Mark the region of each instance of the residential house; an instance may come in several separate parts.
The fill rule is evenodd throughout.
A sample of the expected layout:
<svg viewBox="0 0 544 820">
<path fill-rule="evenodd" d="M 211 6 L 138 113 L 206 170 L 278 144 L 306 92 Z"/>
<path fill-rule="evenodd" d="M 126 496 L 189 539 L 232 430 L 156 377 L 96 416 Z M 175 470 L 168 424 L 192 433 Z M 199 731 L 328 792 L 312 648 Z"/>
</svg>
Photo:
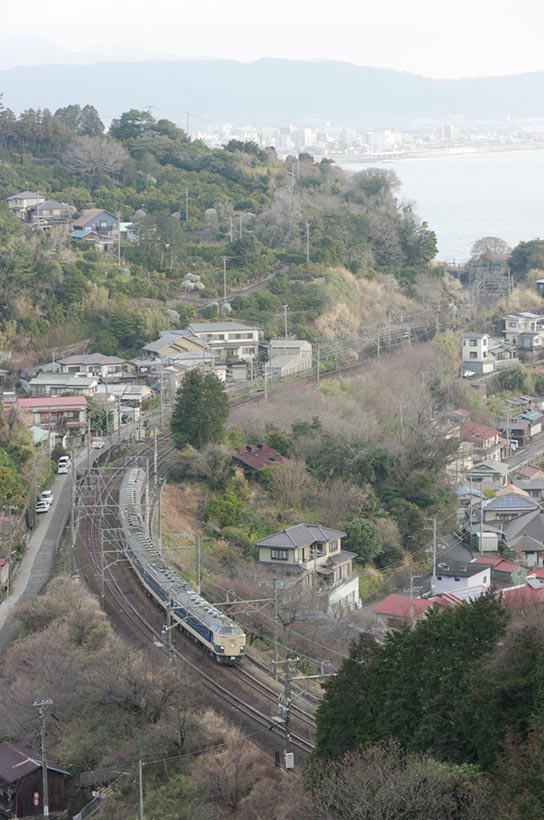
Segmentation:
<svg viewBox="0 0 544 820">
<path fill-rule="evenodd" d="M 524 478 L 514 478 L 512 482 L 515 487 L 525 492 L 530 497 L 538 501 L 542 501 L 544 498 L 544 480 L 541 478 L 530 479 Z"/>
<path fill-rule="evenodd" d="M 486 460 L 475 464 L 466 474 L 467 479 L 472 482 L 481 489 L 488 488 L 499 488 L 506 484 L 508 471 L 508 466 L 504 463 L 491 460 Z"/>
<path fill-rule="evenodd" d="M 27 415 L 31 424 L 53 432 L 57 438 L 62 440 L 66 434 L 75 435 L 79 434 L 84 435 L 87 427 L 87 402 L 84 396 L 75 396 L 36 398 L 18 398 L 15 404 L 23 413 Z"/>
<path fill-rule="evenodd" d="M 521 418 L 515 418 L 507 422 L 501 422 L 499 425 L 500 433 L 507 439 L 517 442 L 518 447 L 524 447 L 531 443 L 531 423 L 529 420 Z"/>
<path fill-rule="evenodd" d="M 281 576 L 289 575 L 300 576 L 303 588 L 308 589 L 312 587 L 327 591 L 330 608 L 350 608 L 359 605 L 359 587 L 358 576 L 353 574 L 353 561 L 356 554 L 341 549 L 341 541 L 346 534 L 340 531 L 315 525 L 301 524 L 287 528 L 254 543 L 259 548 L 259 565 Z"/>
<path fill-rule="evenodd" d="M 94 376 L 87 376 L 78 374 L 58 373 L 41 373 L 29 381 L 30 396 L 35 397 L 60 396 L 67 394 L 74 394 L 86 396 L 92 396 L 97 392 L 98 386 L 98 378 Z"/>
<path fill-rule="evenodd" d="M 28 221 L 28 210 L 29 208 L 45 202 L 45 197 L 37 192 L 27 190 L 11 196 L 6 199 L 9 209 L 16 214 L 17 217 L 23 221 Z"/>
<path fill-rule="evenodd" d="M 310 342 L 304 340 L 282 339 L 280 340 L 271 340 L 269 348 L 269 373 L 271 377 L 285 377 L 306 371 L 312 368 L 312 346 Z"/>
<path fill-rule="evenodd" d="M 43 791 L 43 765 L 41 757 L 36 755 L 32 749 L 19 742 L 4 740 L 0 745 L 0 814 L 6 817 L 23 818 L 44 816 Z M 48 804 L 50 816 L 65 816 L 65 778 L 70 774 L 50 761 L 46 761 Z"/>
<path fill-rule="evenodd" d="M 462 336 L 462 361 L 463 371 L 471 371 L 479 375 L 494 372 L 494 362 L 489 356 L 488 351 L 488 347 L 490 336 L 485 333 L 464 333 Z"/>
<path fill-rule="evenodd" d="M 444 592 L 453 592 L 457 594 L 463 591 L 478 588 L 474 593 L 475 598 L 490 587 L 491 581 L 491 575 L 489 566 L 483 567 L 472 562 L 462 562 L 452 561 L 450 562 L 441 562 L 437 564 L 435 577 L 431 579 L 431 590 L 434 595 Z"/>
<path fill-rule="evenodd" d="M 494 363 L 494 370 L 500 370 L 515 365 L 520 361 L 517 357 L 515 348 L 504 339 L 494 337 L 490 337 L 488 341 L 488 356 Z"/>
<path fill-rule="evenodd" d="M 507 587 L 501 590 L 501 596 L 506 606 L 511 609 L 518 609 L 526 607 L 532 608 L 536 605 L 540 605 L 544 603 L 544 582 L 541 578 L 536 577 L 536 573 L 528 576 L 524 583 L 511 587 Z"/>
<path fill-rule="evenodd" d="M 256 359 L 258 355 L 259 341 L 261 332 L 259 328 L 232 321 L 225 321 L 212 323 L 192 323 L 188 326 L 187 331 L 205 341 L 209 350 L 222 358 L 233 357 L 237 359 L 248 360 Z"/>
<path fill-rule="evenodd" d="M 527 464 L 520 467 L 516 472 L 516 477 L 522 479 L 539 479 L 544 480 L 544 470 L 541 469 L 531 464 Z"/>
<path fill-rule="evenodd" d="M 59 360 L 58 364 L 60 372 L 65 373 L 78 373 L 105 378 L 113 376 L 120 376 L 132 369 L 129 363 L 125 360 L 118 357 L 96 353 L 94 354 L 79 354 L 70 356 Z"/>
<path fill-rule="evenodd" d="M 472 563 L 491 567 L 491 579 L 493 583 L 515 585 L 524 583 L 529 571 L 528 568 L 521 565 L 505 559 L 499 556 L 481 555 L 476 558 Z"/>
<path fill-rule="evenodd" d="M 535 510 L 526 513 L 504 524 L 502 532 L 502 539 L 505 545 L 513 552 L 518 555 L 521 562 L 530 568 L 544 566 L 544 511 L 540 506 Z"/>
<path fill-rule="evenodd" d="M 99 384 L 97 391 L 96 396 L 106 396 L 113 397 L 127 405 L 141 407 L 144 402 L 152 397 L 153 392 L 149 386 L 144 385 L 121 383 L 116 383 L 112 384 Z"/>
<path fill-rule="evenodd" d="M 90 231 L 79 229 L 71 231 L 70 237 L 77 241 L 83 241 L 93 245 L 99 252 L 107 252 L 112 250 L 116 245 L 117 240 L 113 237 L 104 233 L 102 234 L 94 231 Z"/>
<path fill-rule="evenodd" d="M 544 315 L 536 314 L 529 312 L 521 312 L 519 313 L 506 315 L 503 319 L 503 333 L 505 340 L 515 347 L 520 349 L 531 350 L 541 348 L 544 344 Z"/>
<path fill-rule="evenodd" d="M 522 490 L 515 492 L 509 492 L 503 495 L 499 495 L 489 500 L 483 501 L 483 520 L 485 524 L 493 522 L 497 526 L 532 511 L 540 509 L 539 503 L 535 500 L 526 495 L 521 495 Z"/>
<path fill-rule="evenodd" d="M 460 436 L 463 441 L 467 441 L 473 445 L 473 454 L 483 461 L 490 460 L 501 461 L 505 451 L 505 446 L 506 442 L 501 438 L 499 431 L 484 424 L 477 423 L 467 420 L 461 425 Z"/>
<path fill-rule="evenodd" d="M 46 200 L 41 203 L 29 206 L 27 210 L 27 221 L 30 225 L 44 230 L 55 228 L 62 228 L 68 231 L 71 227 L 74 208 L 64 203 L 59 202 L 52 200 Z"/>
<path fill-rule="evenodd" d="M 266 443 L 250 445 L 235 451 L 233 458 L 235 465 L 241 467 L 247 475 L 253 475 L 268 467 L 278 464 L 288 463 L 288 459 Z"/>
<path fill-rule="evenodd" d="M 160 331 L 159 338 L 155 341 L 147 344 L 143 347 L 144 355 L 157 361 L 161 359 L 168 358 L 175 354 L 199 351 L 202 357 L 205 357 L 207 350 L 206 341 L 195 334 L 188 330 L 171 330 L 167 331 Z"/>
<path fill-rule="evenodd" d="M 373 613 L 381 617 L 388 628 L 393 629 L 400 628 L 411 622 L 419 620 L 433 607 L 449 605 L 438 596 L 426 598 L 413 596 L 412 598 L 406 594 L 392 593 L 373 607 Z"/>
<path fill-rule="evenodd" d="M 117 216 L 110 212 L 104 209 L 95 209 L 83 210 L 81 216 L 73 222 L 73 228 L 75 229 L 93 232 L 99 235 L 105 235 L 113 238 L 117 238 L 119 227 L 119 220 Z"/>
</svg>

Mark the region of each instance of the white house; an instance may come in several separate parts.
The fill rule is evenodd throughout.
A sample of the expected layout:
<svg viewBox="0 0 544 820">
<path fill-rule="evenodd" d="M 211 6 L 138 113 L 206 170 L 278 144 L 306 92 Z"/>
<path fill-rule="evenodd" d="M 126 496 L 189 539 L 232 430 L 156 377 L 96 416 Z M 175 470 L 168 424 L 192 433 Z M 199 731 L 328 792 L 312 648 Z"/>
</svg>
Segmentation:
<svg viewBox="0 0 544 820">
<path fill-rule="evenodd" d="M 491 582 L 491 568 L 483 565 L 469 562 L 446 562 L 437 564 L 436 575 L 431 581 L 431 585 L 433 594 L 438 594 L 446 592 L 454 592 L 468 589 L 474 587 L 480 587 L 485 590 L 489 589 Z"/>
<path fill-rule="evenodd" d="M 544 315 L 535 314 L 531 312 L 521 312 L 519 313 L 506 315 L 503 319 L 504 325 L 503 333 L 506 340 L 514 346 L 529 349 L 541 348 L 544 344 Z"/>
<path fill-rule="evenodd" d="M 347 535 L 343 532 L 315 525 L 299 524 L 285 529 L 254 543 L 259 548 L 259 564 L 279 575 L 301 575 L 303 589 L 315 588 L 325 591 L 328 595 L 329 608 L 352 608 L 359 605 L 359 585 L 358 576 L 353 574 L 353 561 L 356 554 L 341 549 L 341 539 Z"/>
<path fill-rule="evenodd" d="M 15 213 L 22 221 L 27 221 L 27 217 L 28 209 L 34 206 L 41 205 L 41 203 L 45 202 L 45 197 L 34 191 L 29 191 L 27 190 L 11 196 L 6 199 L 9 209 Z"/>
<path fill-rule="evenodd" d="M 29 382 L 30 394 L 33 397 L 38 397 L 61 396 L 65 394 L 76 394 L 82 396 L 91 396 L 96 393 L 98 386 L 98 381 L 97 377 L 84 375 L 77 373 L 73 374 L 63 373 L 41 373 Z"/>
<path fill-rule="evenodd" d="M 65 358 L 58 361 L 60 372 L 65 373 L 80 373 L 104 378 L 120 374 L 129 370 L 129 363 L 123 359 L 113 356 L 106 356 L 102 354 L 94 353 L 96 354 L 85 354 L 73 355 Z"/>
<path fill-rule="evenodd" d="M 488 349 L 490 337 L 485 333 L 465 333 L 462 337 L 462 358 L 463 370 L 473 371 L 479 375 L 493 372 L 495 368 L 494 360 L 489 355 Z"/>
<path fill-rule="evenodd" d="M 259 328 L 232 321 L 209 323 L 191 323 L 186 330 L 206 342 L 208 349 L 220 357 L 225 358 L 230 355 L 238 359 L 249 360 L 257 358 L 259 341 L 261 332 Z"/>
</svg>

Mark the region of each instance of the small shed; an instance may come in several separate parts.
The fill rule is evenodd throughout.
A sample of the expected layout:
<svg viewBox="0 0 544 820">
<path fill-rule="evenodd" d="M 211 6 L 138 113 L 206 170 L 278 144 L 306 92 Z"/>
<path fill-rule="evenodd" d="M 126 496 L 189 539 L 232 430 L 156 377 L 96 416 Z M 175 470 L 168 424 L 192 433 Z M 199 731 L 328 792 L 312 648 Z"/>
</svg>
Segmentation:
<svg viewBox="0 0 544 820">
<path fill-rule="evenodd" d="M 289 460 L 276 450 L 267 444 L 261 443 L 254 445 L 249 445 L 236 451 L 233 457 L 235 465 L 242 468 L 247 475 L 255 474 L 268 467 L 271 467 L 277 464 L 285 464 Z"/>
<path fill-rule="evenodd" d="M 22 819 L 29 817 L 43 816 L 43 781 L 42 762 L 39 756 L 34 755 L 31 749 L 19 742 L 5 740 L 0 743 L 0 814 L 6 812 L 6 816 Z M 48 799 L 50 816 L 64 816 L 65 808 L 65 779 L 69 773 L 52 763 L 47 763 L 48 779 Z"/>
</svg>

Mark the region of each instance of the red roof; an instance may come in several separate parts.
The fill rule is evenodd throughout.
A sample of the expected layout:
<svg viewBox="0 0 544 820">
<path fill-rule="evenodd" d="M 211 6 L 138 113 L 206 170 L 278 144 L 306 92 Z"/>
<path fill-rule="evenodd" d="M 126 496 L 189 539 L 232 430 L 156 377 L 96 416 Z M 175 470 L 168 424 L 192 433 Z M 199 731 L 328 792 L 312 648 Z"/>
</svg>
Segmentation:
<svg viewBox="0 0 544 820">
<path fill-rule="evenodd" d="M 522 565 L 516 563 L 502 558 L 498 556 L 491 556 L 487 557 L 482 555 L 474 560 L 473 563 L 492 565 L 493 570 L 500 572 L 511 573 L 521 568 Z"/>
<path fill-rule="evenodd" d="M 31 773 L 42 768 L 41 759 L 33 755 L 32 751 L 21 743 L 13 742 L 6 740 L 0 743 L 0 783 L 5 783 L 9 784 L 17 782 Z M 52 763 L 48 763 L 46 768 L 69 774 Z"/>
<path fill-rule="evenodd" d="M 544 579 L 544 568 L 539 568 L 541 569 L 531 569 L 529 573 L 529 577 L 534 576 L 539 579 Z"/>
<path fill-rule="evenodd" d="M 499 431 L 486 425 L 477 423 L 467 420 L 461 425 L 461 436 L 466 439 L 474 438 L 487 440 L 488 439 L 496 437 L 500 435 Z"/>
<path fill-rule="evenodd" d="M 374 607 L 373 612 L 377 614 L 409 619 L 410 617 L 410 596 L 392 593 Z M 413 605 L 414 617 L 418 617 L 430 607 L 434 605 L 445 605 L 440 599 L 435 597 L 426 599 L 418 597 L 413 599 Z"/>
<path fill-rule="evenodd" d="M 17 399 L 17 405 L 23 409 L 38 409 L 43 407 L 60 409 L 66 407 L 78 407 L 87 406 L 87 402 L 85 396 L 64 396 L 66 397 L 21 398 Z"/>
<path fill-rule="evenodd" d="M 536 603 L 544 603 L 544 586 L 540 588 L 535 589 L 529 585 L 512 587 L 502 590 L 502 594 L 506 605 L 514 607 L 527 604 Z"/>
<path fill-rule="evenodd" d="M 259 444 L 255 445 L 250 445 L 235 452 L 234 460 L 245 466 L 255 470 L 260 470 L 278 464 L 282 464 L 288 461 L 284 456 L 267 444 Z"/>
</svg>

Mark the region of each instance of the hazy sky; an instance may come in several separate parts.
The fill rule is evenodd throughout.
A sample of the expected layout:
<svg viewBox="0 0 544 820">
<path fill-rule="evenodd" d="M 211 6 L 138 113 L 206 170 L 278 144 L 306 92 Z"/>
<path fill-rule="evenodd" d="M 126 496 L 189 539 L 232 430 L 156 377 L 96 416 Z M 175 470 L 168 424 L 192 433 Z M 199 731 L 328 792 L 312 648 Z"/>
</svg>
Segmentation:
<svg viewBox="0 0 544 820">
<path fill-rule="evenodd" d="M 541 25 L 544 21 L 544 5 L 541 0 L 380 0 L 212 0 L 118 0 L 108 3 L 83 5 L 72 0 L 54 0 L 53 4 L 38 0 L 9 3 L 9 13 L 3 12 L 0 33 L 0 68 L 43 63 L 85 62 L 106 59 L 124 59 L 222 57 L 247 61 L 265 57 L 304 59 L 338 59 L 360 64 L 402 69 L 437 77 L 452 77 L 514 73 L 544 69 L 544 55 L 541 48 Z"/>
</svg>

